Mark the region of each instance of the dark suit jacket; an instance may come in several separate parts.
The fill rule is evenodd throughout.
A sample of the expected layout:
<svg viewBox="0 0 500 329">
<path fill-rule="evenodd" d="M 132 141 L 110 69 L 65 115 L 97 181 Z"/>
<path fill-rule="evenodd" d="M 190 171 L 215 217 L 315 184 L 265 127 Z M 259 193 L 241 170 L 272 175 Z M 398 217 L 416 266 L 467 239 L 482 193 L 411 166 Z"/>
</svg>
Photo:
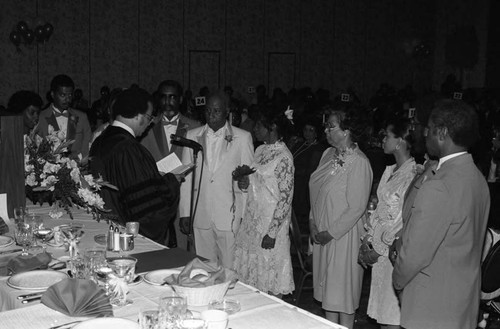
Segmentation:
<svg viewBox="0 0 500 329">
<path fill-rule="evenodd" d="M 110 126 L 93 142 L 90 152 L 90 169 L 94 176 L 102 175 L 103 179 L 118 187 L 119 191 L 103 188 L 101 192 L 106 208 L 111 209 L 112 218 L 122 223 L 133 221 L 140 221 L 140 233 L 159 243 L 164 243 L 167 227 L 170 221 L 174 220 L 177 212 L 180 191 L 178 183 L 174 175 L 170 174 L 160 176 L 153 158 L 146 148 L 139 143 L 130 133 L 120 127 Z"/>
<path fill-rule="evenodd" d="M 74 142 L 70 148 L 70 156 L 76 158 L 80 152 L 84 158 L 88 156 L 89 150 L 89 144 L 92 134 L 87 116 L 84 112 L 72 108 L 68 109 L 69 115 L 66 136 L 66 140 L 74 140 Z M 55 116 L 53 112 L 53 107 L 52 104 L 40 113 L 37 131 L 38 134 L 43 137 L 47 136 L 48 132 L 48 126 L 51 124 L 56 131 L 60 130 Z"/>
<path fill-rule="evenodd" d="M 163 127 L 160 116 L 158 120 L 156 120 L 154 125 L 141 140 L 141 144 L 146 147 L 153 156 L 156 162 L 160 160 L 171 153 L 175 153 L 180 160 L 182 157 L 182 147 L 174 144 L 172 144 L 170 149 L 168 148 L 168 144 Z M 188 118 L 180 114 L 179 115 L 179 122 L 177 128 L 176 134 L 182 137 L 186 137 L 187 130 L 201 126 L 199 122 Z"/>
<path fill-rule="evenodd" d="M 481 254 L 488 216 L 490 201 L 488 187 L 483 176 L 474 163 L 470 154 L 464 154 L 446 161 L 434 176 L 428 178 L 420 187 L 410 208 L 403 227 L 399 255 L 394 264 L 393 276 L 393 285 L 398 290 L 403 290 L 400 296 L 401 306 L 401 326 L 408 329 L 417 328 L 444 328 L 455 329 L 476 328 L 479 303 Z"/>
</svg>

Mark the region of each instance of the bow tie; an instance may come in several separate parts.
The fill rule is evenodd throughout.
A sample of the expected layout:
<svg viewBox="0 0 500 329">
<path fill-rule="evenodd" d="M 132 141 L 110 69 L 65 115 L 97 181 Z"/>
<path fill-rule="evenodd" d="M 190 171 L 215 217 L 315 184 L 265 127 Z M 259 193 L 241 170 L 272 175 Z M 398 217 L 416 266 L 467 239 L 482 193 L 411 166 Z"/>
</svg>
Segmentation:
<svg viewBox="0 0 500 329">
<path fill-rule="evenodd" d="M 53 111 L 54 114 L 56 118 L 58 117 L 62 117 L 60 116 L 64 117 L 69 118 L 69 112 L 66 110 L 62 112 L 63 113 L 57 111 Z"/>
<path fill-rule="evenodd" d="M 177 126 L 178 124 L 178 120 L 173 121 L 169 121 L 163 120 L 162 121 L 163 126 L 170 126 L 168 125 Z"/>
</svg>

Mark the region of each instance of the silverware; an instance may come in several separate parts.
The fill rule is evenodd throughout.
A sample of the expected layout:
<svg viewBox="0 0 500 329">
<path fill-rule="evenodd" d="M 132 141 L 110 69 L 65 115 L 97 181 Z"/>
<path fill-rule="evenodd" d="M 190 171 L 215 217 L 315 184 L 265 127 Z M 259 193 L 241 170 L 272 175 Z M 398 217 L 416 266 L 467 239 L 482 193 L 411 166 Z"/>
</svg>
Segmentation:
<svg viewBox="0 0 500 329">
<path fill-rule="evenodd" d="M 7 254 L 17 252 L 22 251 L 22 249 L 12 249 L 14 250 L 10 250 L 0 251 L 0 255 L 3 254 Z"/>
<path fill-rule="evenodd" d="M 38 301 L 41 300 L 42 296 L 43 295 L 40 295 L 35 297 L 23 299 L 21 302 L 22 304 L 26 304 L 34 301 Z"/>
<path fill-rule="evenodd" d="M 41 295 L 45 292 L 36 292 L 34 293 L 33 293 L 22 295 L 17 296 L 17 299 L 24 299 L 40 295 Z"/>
<path fill-rule="evenodd" d="M 79 323 L 83 321 L 84 320 L 81 320 L 77 321 L 69 322 L 67 323 L 51 327 L 48 329 L 56 329 L 69 325 Z"/>
</svg>

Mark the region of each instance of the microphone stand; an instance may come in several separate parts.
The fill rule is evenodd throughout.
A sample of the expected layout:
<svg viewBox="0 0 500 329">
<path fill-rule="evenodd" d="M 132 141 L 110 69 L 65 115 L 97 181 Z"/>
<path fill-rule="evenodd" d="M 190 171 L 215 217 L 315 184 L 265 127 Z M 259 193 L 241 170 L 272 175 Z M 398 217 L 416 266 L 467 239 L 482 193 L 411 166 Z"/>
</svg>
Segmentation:
<svg viewBox="0 0 500 329">
<path fill-rule="evenodd" d="M 191 188 L 190 199 L 190 210 L 189 233 L 187 237 L 187 251 L 191 251 L 191 247 L 195 252 L 194 248 L 195 244 L 194 243 L 194 228 L 193 230 L 194 217 L 195 213 L 194 212 L 194 197 L 196 173 L 197 162 L 198 154 L 199 150 L 193 150 L 193 157 L 194 169 L 192 172 Z"/>
</svg>

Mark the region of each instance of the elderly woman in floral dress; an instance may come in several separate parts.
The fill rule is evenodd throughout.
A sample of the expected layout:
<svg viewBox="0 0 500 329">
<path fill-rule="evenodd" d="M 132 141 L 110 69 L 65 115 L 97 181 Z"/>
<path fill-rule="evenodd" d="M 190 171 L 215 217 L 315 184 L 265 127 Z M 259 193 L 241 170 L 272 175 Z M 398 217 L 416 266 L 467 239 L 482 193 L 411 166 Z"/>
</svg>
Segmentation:
<svg viewBox="0 0 500 329">
<path fill-rule="evenodd" d="M 333 112 L 328 118 L 325 131 L 328 143 L 333 146 L 324 152 L 317 169 L 311 176 L 309 184 L 311 201 L 310 230 L 310 237 L 314 243 L 313 250 L 313 268 L 314 298 L 320 301 L 328 319 L 350 328 L 354 325 L 355 312 L 359 305 L 362 285 L 363 269 L 357 262 L 361 234 L 364 233 L 362 217 L 365 212 L 372 184 L 372 171 L 368 159 L 356 143 L 365 131 L 365 126 L 358 116 L 341 112 Z"/>
</svg>

